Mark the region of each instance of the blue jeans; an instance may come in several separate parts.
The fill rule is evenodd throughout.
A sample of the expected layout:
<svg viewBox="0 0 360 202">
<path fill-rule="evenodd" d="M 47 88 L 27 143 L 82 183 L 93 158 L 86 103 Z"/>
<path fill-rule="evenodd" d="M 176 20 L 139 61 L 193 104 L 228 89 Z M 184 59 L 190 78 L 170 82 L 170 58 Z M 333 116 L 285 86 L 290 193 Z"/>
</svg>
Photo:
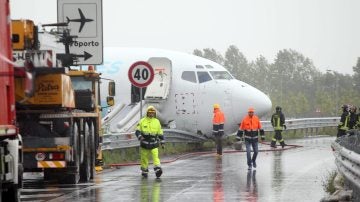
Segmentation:
<svg viewBox="0 0 360 202">
<path fill-rule="evenodd" d="M 251 166 L 253 162 L 256 162 L 256 158 L 258 153 L 258 141 L 253 139 L 251 140 L 245 140 L 246 149 L 247 155 L 247 162 L 248 166 Z M 253 155 L 251 159 L 251 150 L 250 146 L 252 146 L 253 151 Z"/>
</svg>

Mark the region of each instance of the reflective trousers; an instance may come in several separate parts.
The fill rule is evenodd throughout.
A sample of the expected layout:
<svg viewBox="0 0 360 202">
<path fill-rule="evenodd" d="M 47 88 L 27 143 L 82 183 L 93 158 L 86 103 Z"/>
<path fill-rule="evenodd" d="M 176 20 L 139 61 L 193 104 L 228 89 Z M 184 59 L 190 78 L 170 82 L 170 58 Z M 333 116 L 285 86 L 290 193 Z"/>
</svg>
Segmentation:
<svg viewBox="0 0 360 202">
<path fill-rule="evenodd" d="M 284 140 L 282 136 L 282 130 L 275 130 L 275 134 L 273 138 L 272 139 L 271 146 L 275 147 L 274 146 L 276 145 L 276 141 L 280 141 L 278 142 L 282 145 L 286 144 L 284 142 Z"/>
<path fill-rule="evenodd" d="M 141 147 L 140 148 L 140 156 L 141 168 L 144 169 L 148 169 L 149 159 L 149 157 L 151 154 L 154 166 L 154 167 L 159 166 L 160 166 L 160 160 L 158 156 L 158 148 L 150 149 L 145 149 Z"/>
</svg>

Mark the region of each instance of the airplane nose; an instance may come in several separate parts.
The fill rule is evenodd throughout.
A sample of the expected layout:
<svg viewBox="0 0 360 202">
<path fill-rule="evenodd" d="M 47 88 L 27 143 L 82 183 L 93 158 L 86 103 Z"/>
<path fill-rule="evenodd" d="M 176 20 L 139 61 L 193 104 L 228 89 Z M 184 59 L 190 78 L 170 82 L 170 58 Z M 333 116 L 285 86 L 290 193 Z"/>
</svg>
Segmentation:
<svg viewBox="0 0 360 202">
<path fill-rule="evenodd" d="M 254 88 L 251 90 L 255 92 L 253 93 L 256 94 L 256 100 L 254 105 L 255 111 L 259 117 L 261 117 L 265 115 L 270 112 L 272 107 L 272 103 L 270 99 L 266 94 L 255 88 Z"/>
<path fill-rule="evenodd" d="M 249 107 L 253 107 L 257 116 L 261 117 L 265 115 L 270 112 L 272 107 L 272 103 L 269 97 L 264 93 L 256 88 L 252 86 L 237 80 L 236 80 L 232 90 L 233 95 L 233 99 L 232 101 L 234 117 L 240 118 L 238 117 L 240 116 L 244 117 L 243 116 L 247 114 L 247 110 Z"/>
</svg>

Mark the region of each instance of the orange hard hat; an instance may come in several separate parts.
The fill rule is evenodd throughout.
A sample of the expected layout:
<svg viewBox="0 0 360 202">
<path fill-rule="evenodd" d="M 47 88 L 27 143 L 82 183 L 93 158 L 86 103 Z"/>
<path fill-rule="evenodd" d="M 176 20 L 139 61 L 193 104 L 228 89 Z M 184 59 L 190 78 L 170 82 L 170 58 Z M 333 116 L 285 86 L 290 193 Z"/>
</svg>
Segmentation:
<svg viewBox="0 0 360 202">
<path fill-rule="evenodd" d="M 251 106 L 248 110 L 248 112 L 254 112 L 254 108 L 252 107 Z"/>
</svg>

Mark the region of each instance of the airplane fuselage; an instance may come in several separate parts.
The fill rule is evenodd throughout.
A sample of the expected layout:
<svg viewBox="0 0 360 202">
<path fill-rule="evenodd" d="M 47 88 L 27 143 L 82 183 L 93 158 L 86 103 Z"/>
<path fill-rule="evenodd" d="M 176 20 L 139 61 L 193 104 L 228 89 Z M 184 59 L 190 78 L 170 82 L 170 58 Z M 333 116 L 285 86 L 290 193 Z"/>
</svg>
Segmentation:
<svg viewBox="0 0 360 202">
<path fill-rule="evenodd" d="M 266 95 L 257 89 L 241 81 L 234 79 L 228 71 L 220 65 L 209 60 L 192 55 L 183 53 L 169 51 L 149 49 L 123 49 L 111 48 L 105 50 L 105 64 L 99 68 L 105 78 L 115 79 L 116 85 L 116 95 L 115 99 L 117 103 L 131 103 L 131 85 L 127 77 L 127 72 L 132 63 L 140 60 L 147 61 L 151 58 L 167 58 L 171 63 L 170 70 L 164 71 L 169 78 L 168 92 L 160 95 L 152 96 L 152 94 L 159 94 L 162 90 L 162 83 L 159 78 L 164 79 L 156 74 L 164 70 L 163 65 L 153 66 L 155 70 L 155 78 L 153 82 L 146 91 L 145 96 L 146 104 L 155 106 L 158 111 L 158 117 L 163 125 L 192 133 L 198 133 L 211 135 L 212 131 L 213 104 L 218 103 L 225 115 L 226 120 L 225 125 L 225 133 L 228 134 L 236 132 L 242 119 L 246 114 L 249 107 L 254 107 L 257 115 L 261 117 L 270 111 L 271 107 L 271 101 Z M 114 124 L 112 131 L 121 130 L 121 126 Z"/>
</svg>

